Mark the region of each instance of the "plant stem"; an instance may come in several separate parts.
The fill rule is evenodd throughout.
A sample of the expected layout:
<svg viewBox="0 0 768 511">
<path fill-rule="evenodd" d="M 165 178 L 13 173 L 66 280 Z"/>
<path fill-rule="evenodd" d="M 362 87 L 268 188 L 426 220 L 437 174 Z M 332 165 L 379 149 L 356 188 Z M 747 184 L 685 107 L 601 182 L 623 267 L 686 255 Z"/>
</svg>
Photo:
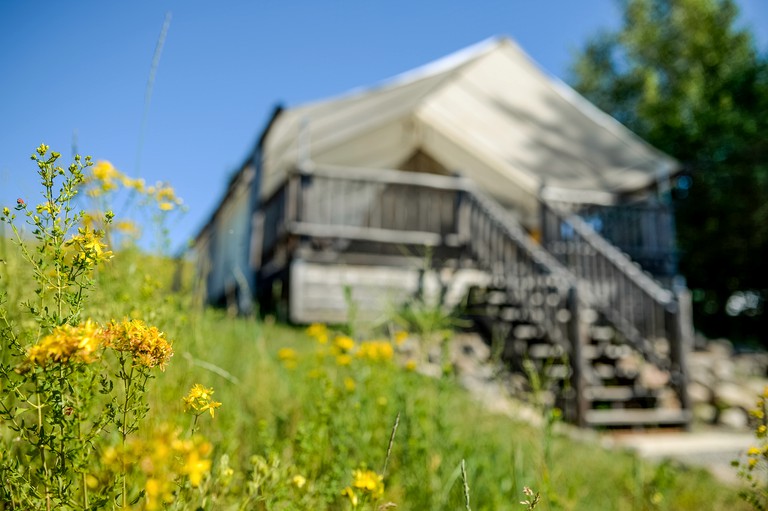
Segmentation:
<svg viewBox="0 0 768 511">
<path fill-rule="evenodd" d="M 464 458 L 461 461 L 461 472 L 463 484 L 463 488 L 465 499 L 465 505 L 467 511 L 471 511 L 470 502 L 470 492 L 468 483 L 465 462 Z"/>
<path fill-rule="evenodd" d="M 46 507 L 47 511 L 51 511 L 51 502 L 48 484 L 48 479 L 49 475 L 45 455 L 45 451 L 43 441 L 44 436 L 43 421 L 43 416 L 42 411 L 43 405 L 40 394 L 36 389 L 38 401 L 36 406 L 38 414 L 38 427 L 37 431 L 38 437 L 38 449 L 41 461 L 43 472 L 43 481 L 44 491 L 46 498 Z"/>
<path fill-rule="evenodd" d="M 125 400 L 123 408 L 123 412 L 121 432 L 122 440 L 122 477 L 122 505 L 123 509 L 127 509 L 128 504 L 127 489 L 127 467 L 125 457 L 125 451 L 127 435 L 128 435 L 127 424 L 128 413 L 132 390 L 132 383 L 134 368 L 133 364 L 131 364 L 130 372 L 125 374 L 124 365 L 124 360 L 120 360 L 123 366 L 123 374 L 127 375 L 124 381 L 125 395 Z"/>
</svg>

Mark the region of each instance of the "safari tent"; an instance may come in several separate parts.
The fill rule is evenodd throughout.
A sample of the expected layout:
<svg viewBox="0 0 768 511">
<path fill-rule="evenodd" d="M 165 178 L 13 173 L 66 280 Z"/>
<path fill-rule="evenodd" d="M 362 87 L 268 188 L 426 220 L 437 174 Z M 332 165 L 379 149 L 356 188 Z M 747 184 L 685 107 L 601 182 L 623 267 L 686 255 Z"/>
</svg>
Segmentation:
<svg viewBox="0 0 768 511">
<path fill-rule="evenodd" d="M 583 424 L 615 426 L 629 422 L 684 426 L 688 419 L 683 358 L 690 329 L 685 290 L 677 286 L 673 218 L 666 198 L 679 163 L 652 147 L 561 82 L 544 72 L 509 38 L 494 38 L 375 85 L 304 105 L 277 109 L 250 155 L 230 181 L 225 196 L 194 242 L 207 301 L 242 311 L 273 310 L 295 323 L 345 321 L 351 300 L 363 316 L 374 317 L 393 304 L 417 295 L 451 305 L 461 302 L 470 308 L 479 325 L 506 333 L 506 355 L 513 363 L 538 352 L 542 359 L 567 353 L 562 381 L 571 381 L 572 395 L 564 396 L 571 420 Z M 647 365 L 656 368 L 663 382 L 653 389 L 638 379 Z"/>
</svg>

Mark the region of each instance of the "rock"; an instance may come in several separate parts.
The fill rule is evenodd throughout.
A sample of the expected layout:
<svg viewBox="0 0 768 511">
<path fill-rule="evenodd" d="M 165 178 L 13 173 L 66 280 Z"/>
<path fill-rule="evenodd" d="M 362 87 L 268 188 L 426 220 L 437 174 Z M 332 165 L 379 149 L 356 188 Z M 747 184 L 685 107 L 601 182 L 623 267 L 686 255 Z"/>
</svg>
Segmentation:
<svg viewBox="0 0 768 511">
<path fill-rule="evenodd" d="M 732 407 L 724 409 L 719 415 L 718 422 L 723 426 L 735 429 L 746 429 L 748 426 L 748 414 L 744 409 L 737 407 Z"/>
<path fill-rule="evenodd" d="M 739 407 L 745 410 L 748 410 L 754 407 L 755 397 L 751 390 L 731 382 L 720 382 L 714 389 L 714 399 L 715 403 L 722 408 Z"/>
<path fill-rule="evenodd" d="M 751 353 L 747 354 L 743 354 L 733 357 L 733 361 L 736 374 L 747 377 L 765 377 L 768 369 L 768 354 L 764 353 Z"/>
<path fill-rule="evenodd" d="M 705 403 L 700 402 L 693 405 L 693 413 L 695 420 L 703 422 L 707 424 L 714 424 L 717 419 L 718 412 L 717 408 L 713 405 Z"/>
<path fill-rule="evenodd" d="M 451 351 L 454 358 L 461 357 L 465 357 L 473 359 L 478 362 L 486 362 L 490 357 L 490 349 L 478 334 L 467 333 L 456 334 L 452 342 Z"/>
<path fill-rule="evenodd" d="M 729 358 L 717 358 L 712 365 L 712 371 L 716 379 L 720 381 L 735 381 L 736 375 L 735 367 L 733 361 Z"/>
<path fill-rule="evenodd" d="M 673 389 L 669 388 L 664 388 L 659 391 L 657 398 L 659 407 L 663 409 L 674 410 L 678 410 L 682 409 L 682 404 L 677 394 Z"/>
<path fill-rule="evenodd" d="M 714 356 L 717 358 L 726 359 L 730 358 L 733 354 L 733 346 L 731 342 L 726 339 L 716 339 L 708 342 L 706 346 L 706 351 L 710 352 Z"/>
<path fill-rule="evenodd" d="M 670 375 L 668 371 L 661 370 L 652 364 L 644 364 L 641 369 L 639 378 L 641 385 L 651 390 L 664 388 L 669 383 Z"/>
<path fill-rule="evenodd" d="M 689 397 L 694 406 L 697 404 L 702 403 L 708 404 L 712 402 L 713 398 L 713 393 L 711 389 L 704 385 L 695 381 L 691 381 L 687 388 Z"/>
<path fill-rule="evenodd" d="M 630 351 L 629 353 L 625 354 L 619 358 L 616 365 L 617 373 L 621 376 L 627 378 L 634 378 L 641 372 L 644 364 L 642 358 L 636 353 Z"/>
</svg>

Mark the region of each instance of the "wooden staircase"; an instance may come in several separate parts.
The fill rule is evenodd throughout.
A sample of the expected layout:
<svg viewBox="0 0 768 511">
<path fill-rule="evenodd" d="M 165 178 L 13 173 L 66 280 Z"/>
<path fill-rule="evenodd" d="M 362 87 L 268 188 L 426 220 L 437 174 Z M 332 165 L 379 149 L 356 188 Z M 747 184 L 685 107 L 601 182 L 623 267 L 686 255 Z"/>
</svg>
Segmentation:
<svg viewBox="0 0 768 511">
<path fill-rule="evenodd" d="M 686 318 L 680 298 L 656 282 L 625 255 L 597 234 L 580 218 L 542 203 L 545 230 L 543 246 L 535 244 L 513 222 L 508 213 L 490 199 L 474 191 L 467 200 L 470 231 L 479 234 L 468 242 L 479 263 L 495 273 L 493 286 L 472 289 L 468 302 L 468 315 L 490 335 L 503 338 L 503 358 L 514 371 L 530 373 L 532 369 L 555 405 L 562 409 L 567 419 L 582 426 L 612 428 L 657 427 L 686 427 L 690 421 L 690 407 L 686 396 L 683 341 Z"/>
</svg>

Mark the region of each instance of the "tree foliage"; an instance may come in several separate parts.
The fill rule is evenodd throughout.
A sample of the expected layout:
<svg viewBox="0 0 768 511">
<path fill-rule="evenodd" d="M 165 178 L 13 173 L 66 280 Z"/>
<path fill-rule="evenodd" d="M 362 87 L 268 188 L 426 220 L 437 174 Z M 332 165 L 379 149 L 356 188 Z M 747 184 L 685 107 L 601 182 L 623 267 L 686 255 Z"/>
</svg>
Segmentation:
<svg viewBox="0 0 768 511">
<path fill-rule="evenodd" d="M 753 36 L 746 30 L 738 27 L 738 9 L 732 0 L 620 0 L 623 11 L 623 26 L 615 32 L 604 32 L 589 41 L 572 68 L 575 89 L 655 146 L 679 159 L 685 172 L 673 193 L 677 210 L 681 270 L 694 293 L 695 326 L 710 336 L 727 335 L 738 341 L 768 341 L 768 117 L 768 59 L 758 52 Z"/>
</svg>

